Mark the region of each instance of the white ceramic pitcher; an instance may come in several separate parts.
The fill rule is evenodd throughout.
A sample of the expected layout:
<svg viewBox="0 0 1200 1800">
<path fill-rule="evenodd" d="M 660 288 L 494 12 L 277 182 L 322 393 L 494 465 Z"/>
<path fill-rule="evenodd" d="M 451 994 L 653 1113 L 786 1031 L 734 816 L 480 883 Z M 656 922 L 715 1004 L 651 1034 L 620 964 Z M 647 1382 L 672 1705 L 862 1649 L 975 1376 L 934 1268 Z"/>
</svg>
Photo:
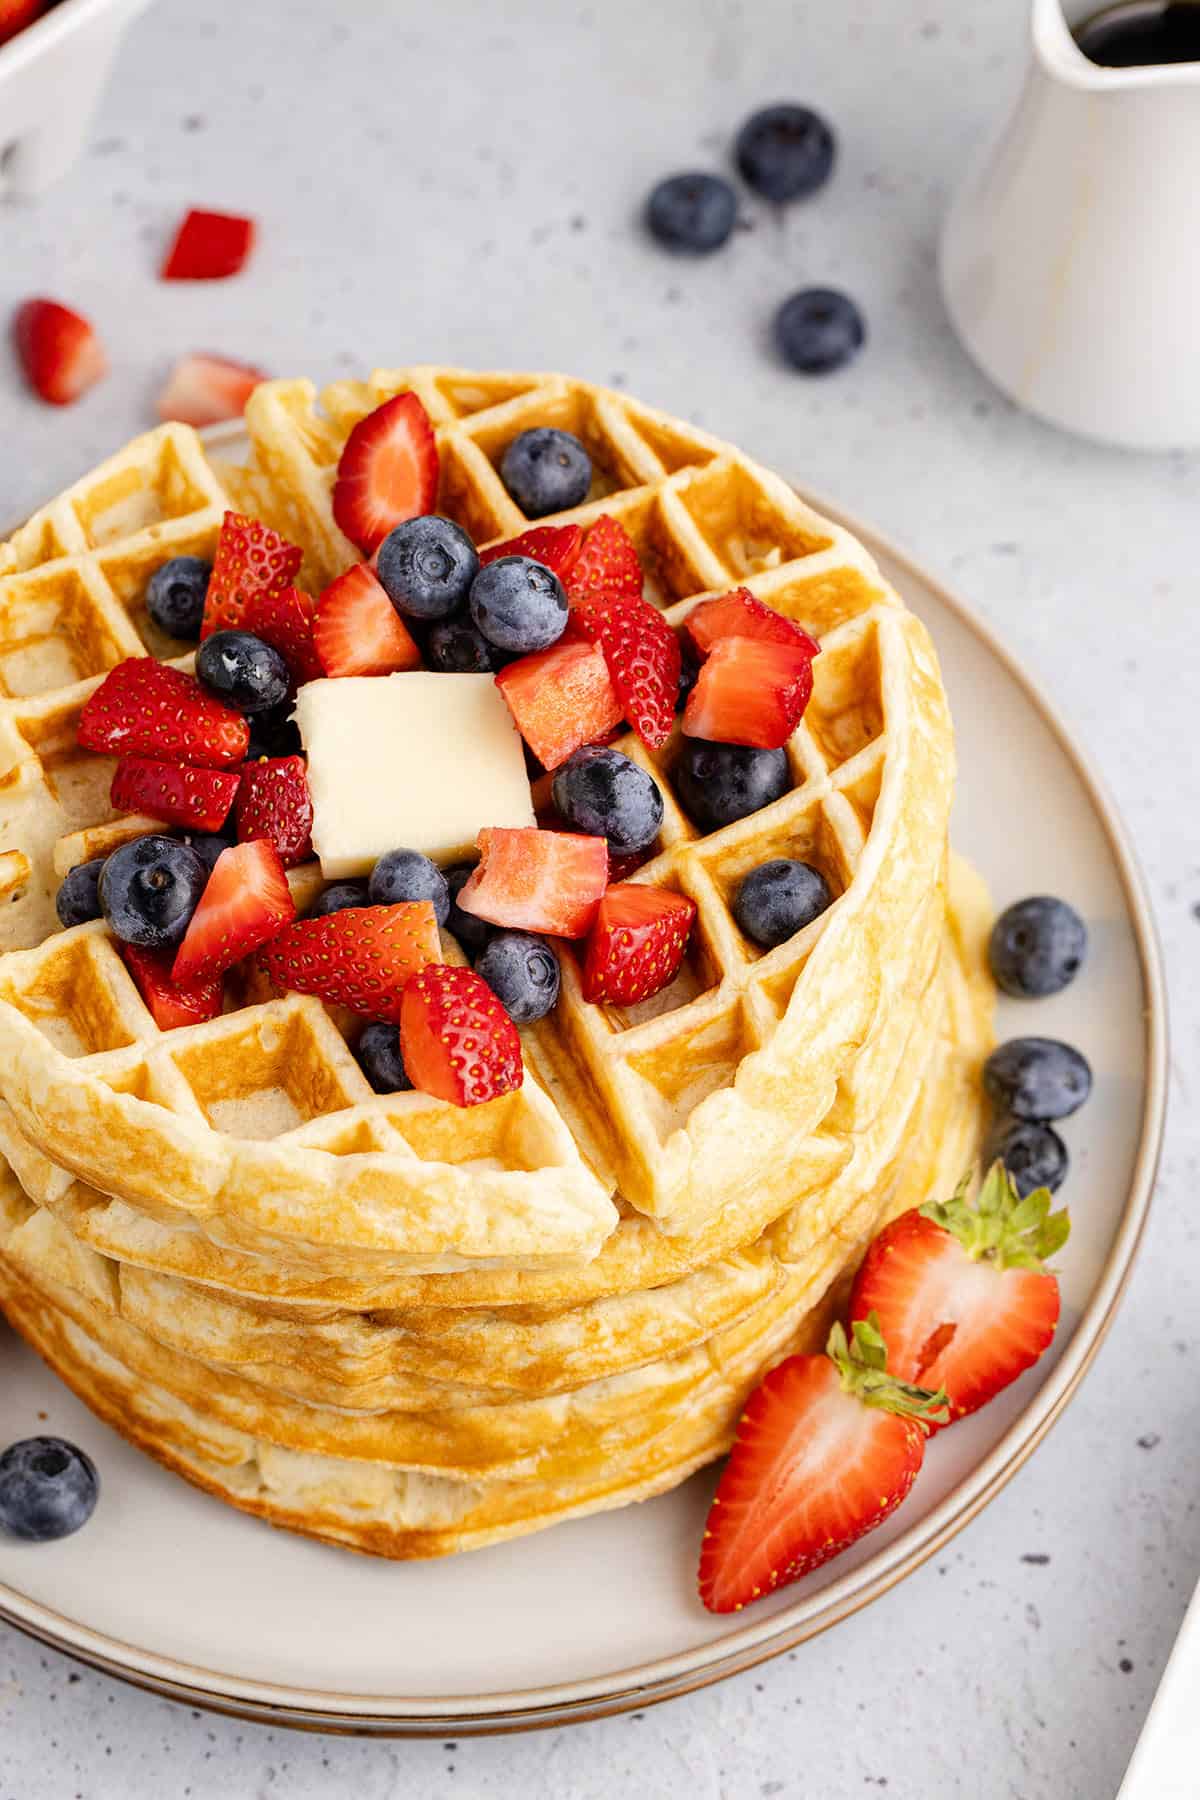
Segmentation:
<svg viewBox="0 0 1200 1800">
<path fill-rule="evenodd" d="M 967 177 L 949 212 L 941 244 L 941 278 L 947 306 L 965 347 L 987 374 L 1019 404 L 1067 429 L 1130 448 L 1159 449 L 1200 445 L 1200 62 L 1130 68 L 1100 67 L 1082 54 L 1069 29 L 1097 9 L 1093 0 L 1031 0 L 1032 61 L 1019 102 L 1003 133 Z"/>
</svg>

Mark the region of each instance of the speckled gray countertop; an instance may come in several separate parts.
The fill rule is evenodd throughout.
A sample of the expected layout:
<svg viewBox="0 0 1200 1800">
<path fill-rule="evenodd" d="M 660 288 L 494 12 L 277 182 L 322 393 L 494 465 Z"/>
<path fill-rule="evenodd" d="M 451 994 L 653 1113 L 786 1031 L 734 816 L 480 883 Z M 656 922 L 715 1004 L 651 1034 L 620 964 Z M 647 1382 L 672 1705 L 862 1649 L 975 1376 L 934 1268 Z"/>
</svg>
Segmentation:
<svg viewBox="0 0 1200 1800">
<path fill-rule="evenodd" d="M 948 184 L 977 133 L 1010 99 L 1022 60 L 1025 0 L 610 0 L 606 3 L 263 0 L 234 9 L 160 0 L 133 30 L 81 165 L 39 204 L 0 208 L 0 313 L 33 291 L 55 292 L 102 320 L 115 376 L 69 415 L 38 406 L 0 358 L 0 513 L 36 503 L 147 422 L 156 385 L 176 352 L 205 347 L 320 379 L 405 359 L 575 369 L 698 420 L 876 522 L 950 577 L 1050 690 L 1097 758 L 1133 831 L 1158 907 L 1174 1002 L 1174 1107 L 1150 1235 L 1119 1320 L 1074 1406 L 1025 1470 L 948 1551 L 862 1615 L 760 1671 L 644 1714 L 522 1739 L 391 1745 L 292 1735 L 204 1716 L 130 1690 L 0 1629 L 0 1800 L 162 1800 L 162 1796 L 561 1796 L 565 1800 L 885 1797 L 889 1800 L 1112 1800 L 1200 1564 L 1197 1195 L 1200 1185 L 1200 840 L 1195 823 L 1200 455 L 1140 459 L 1075 443 L 1017 414 L 975 375 L 950 337 L 936 292 L 933 249 Z M 666 260 L 629 223 L 651 179 L 680 165 L 720 161 L 734 126 L 754 104 L 783 96 L 814 101 L 837 122 L 843 151 L 834 185 L 778 222 L 753 208 L 727 253 L 695 266 Z M 817 385 L 781 371 L 765 347 L 771 310 L 796 285 L 840 282 L 863 300 L 872 340 L 855 368 Z M 223 285 L 163 289 L 151 279 L 165 234 L 188 202 L 247 210 L 263 220 L 262 248 L 246 277 Z"/>
</svg>

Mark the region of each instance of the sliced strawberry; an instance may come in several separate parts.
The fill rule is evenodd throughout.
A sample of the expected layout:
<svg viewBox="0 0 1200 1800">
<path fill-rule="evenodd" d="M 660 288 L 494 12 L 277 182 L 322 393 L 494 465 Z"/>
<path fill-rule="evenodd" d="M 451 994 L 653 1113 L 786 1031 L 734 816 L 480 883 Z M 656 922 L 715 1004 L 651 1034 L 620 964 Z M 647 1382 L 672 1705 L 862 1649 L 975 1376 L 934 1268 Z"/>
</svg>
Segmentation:
<svg viewBox="0 0 1200 1800">
<path fill-rule="evenodd" d="M 718 640 L 727 637 L 740 637 L 794 645 L 805 649 L 811 658 L 820 653 L 820 644 L 798 625 L 756 598 L 747 588 L 739 587 L 724 595 L 701 603 L 689 613 L 684 623 L 685 633 L 700 657 L 704 658 Z"/>
<path fill-rule="evenodd" d="M 4 43 L 30 24 L 48 8 L 51 0 L 0 0 L 0 44 Z"/>
<path fill-rule="evenodd" d="M 110 794 L 111 804 L 118 811 L 147 814 L 161 821 L 203 831 L 217 831 L 229 815 L 241 779 L 237 771 L 197 768 L 132 755 L 119 763 L 112 779 Z"/>
<path fill-rule="evenodd" d="M 201 639 L 220 629 L 247 629 L 246 619 L 251 600 L 289 589 L 299 571 L 303 552 L 263 523 L 227 510 L 220 531 L 205 602 Z"/>
<path fill-rule="evenodd" d="M 48 298 L 34 298 L 24 303 L 14 315 L 13 334 L 16 351 L 29 384 L 42 400 L 54 405 L 71 405 L 108 372 L 107 356 L 90 322 L 78 313 Z"/>
<path fill-rule="evenodd" d="M 217 975 L 276 936 L 295 917 L 295 906 L 278 853 L 270 842 L 262 839 L 229 847 L 219 855 L 175 958 L 171 974 L 177 985 L 188 986 Z"/>
<path fill-rule="evenodd" d="M 643 884 L 621 882 L 609 888 L 602 899 L 587 944 L 583 976 L 584 999 L 630 1006 L 657 993 L 674 979 L 681 966 L 697 909 L 693 900 L 672 891 Z"/>
<path fill-rule="evenodd" d="M 555 769 L 585 742 L 601 742 L 622 719 L 622 709 L 602 651 L 592 643 L 571 638 L 509 664 L 495 679 L 525 742 L 546 769 Z"/>
<path fill-rule="evenodd" d="M 353 566 L 326 588 L 318 602 L 314 631 L 316 653 L 326 676 L 372 676 L 413 669 L 421 665 L 421 652 L 398 615 L 368 562 Z"/>
<path fill-rule="evenodd" d="M 262 951 L 261 962 L 274 981 L 281 987 L 343 1005 L 372 1019 L 399 1022 L 401 995 L 406 982 L 420 970 L 441 958 L 440 938 L 432 902 L 422 901 L 350 909 L 316 918 L 297 920 Z"/>
<path fill-rule="evenodd" d="M 476 838 L 481 859 L 456 899 L 460 908 L 496 925 L 575 938 L 587 933 L 608 880 L 606 840 L 581 834 L 532 828 L 484 828 Z"/>
<path fill-rule="evenodd" d="M 480 565 L 484 566 L 503 556 L 518 555 L 532 559 L 549 568 L 564 583 L 576 565 L 583 547 L 584 535 L 582 528 L 576 524 L 560 526 L 540 526 L 531 528 L 514 539 L 479 552 Z"/>
<path fill-rule="evenodd" d="M 884 1521 L 908 1494 L 923 1461 L 927 1422 L 944 1415 L 943 1395 L 903 1384 L 886 1372 L 886 1343 L 872 1324 L 856 1323 L 851 1347 L 840 1325 L 833 1327 L 825 1355 L 791 1356 L 768 1374 L 747 1405 L 708 1517 L 699 1566 L 699 1594 L 708 1611 L 733 1612 L 820 1567 Z"/>
<path fill-rule="evenodd" d="M 573 601 L 597 595 L 622 594 L 632 598 L 642 598 L 643 574 L 636 550 L 624 527 L 610 515 L 602 514 L 585 533 L 581 552 L 565 584 L 569 599 Z"/>
<path fill-rule="evenodd" d="M 161 419 L 179 421 L 197 428 L 240 417 L 250 394 L 257 385 L 268 378 L 263 371 L 252 366 L 209 354 L 193 353 L 176 362 L 158 399 L 158 414 Z"/>
<path fill-rule="evenodd" d="M 294 681 L 298 685 L 321 677 L 324 673 L 315 643 L 315 602 L 298 588 L 289 587 L 277 592 L 253 596 L 247 604 L 245 628 L 276 648 L 284 658 Z"/>
<path fill-rule="evenodd" d="M 609 592 L 582 597 L 572 605 L 572 622 L 603 650 L 613 685 L 620 699 L 624 716 L 649 748 L 661 748 L 673 729 L 681 663 L 680 645 L 676 635 L 658 610 L 645 599 Z"/>
<path fill-rule="evenodd" d="M 401 1053 L 406 1071 L 417 1089 L 460 1107 L 478 1105 L 520 1087 L 524 1079 L 520 1037 L 507 1012 L 482 978 L 467 968 L 438 965 L 423 970 L 407 984 L 401 1001 L 400 1018 Z"/>
<path fill-rule="evenodd" d="M 1038 1360 L 1054 1337 L 1060 1309 L 1058 1279 L 1043 1266 L 1068 1238 L 1069 1222 L 1066 1211 L 1050 1214 L 1051 1194 L 1044 1188 L 1022 1199 L 999 1162 L 987 1174 L 975 1204 L 968 1201 L 965 1183 L 950 1201 L 904 1212 L 875 1238 L 858 1272 L 851 1300 L 852 1319 L 876 1311 L 889 1348 L 889 1368 L 902 1379 L 945 1388 L 952 1420 L 977 1410 Z"/>
<path fill-rule="evenodd" d="M 246 718 L 206 691 L 193 677 L 148 657 L 127 659 L 112 669 L 83 706 L 77 730 L 78 743 L 86 749 L 119 756 L 136 755 L 206 767 L 228 767 L 243 760 L 250 739 Z"/>
<path fill-rule="evenodd" d="M 191 209 L 185 214 L 160 271 L 162 280 L 212 280 L 226 278 L 238 272 L 244 266 L 254 245 L 256 230 L 254 221 L 245 217 L 203 210 Z"/>
<path fill-rule="evenodd" d="M 773 750 L 785 744 L 801 719 L 813 691 L 812 659 L 807 650 L 797 645 L 744 638 L 720 638 L 714 643 L 688 696 L 683 722 L 684 734 L 713 741 Z"/>
<path fill-rule="evenodd" d="M 331 500 L 337 526 L 368 556 L 398 522 L 432 512 L 437 496 L 439 459 L 432 426 L 419 396 L 410 391 L 394 396 L 360 421 L 350 432 L 340 458 Z"/>
<path fill-rule="evenodd" d="M 297 754 L 278 758 L 265 758 L 243 765 L 236 802 L 237 839 L 242 842 L 265 839 L 273 843 L 285 868 L 296 866 L 312 856 L 311 830 L 313 821 L 313 809 L 308 787 L 304 759 Z"/>
<path fill-rule="evenodd" d="M 122 943 L 119 949 L 146 1005 L 158 1026 L 164 1031 L 185 1025 L 201 1023 L 218 1016 L 222 1009 L 223 995 L 221 975 L 217 974 L 181 986 L 174 981 L 172 973 L 173 957 L 171 951 L 149 950 Z"/>
</svg>

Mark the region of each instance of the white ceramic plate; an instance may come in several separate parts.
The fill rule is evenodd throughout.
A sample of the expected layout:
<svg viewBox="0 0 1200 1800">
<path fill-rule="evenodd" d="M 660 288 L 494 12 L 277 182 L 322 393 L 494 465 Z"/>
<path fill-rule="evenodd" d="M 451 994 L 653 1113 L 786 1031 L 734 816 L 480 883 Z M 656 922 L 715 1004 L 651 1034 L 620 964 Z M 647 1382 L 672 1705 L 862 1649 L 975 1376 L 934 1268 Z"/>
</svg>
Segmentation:
<svg viewBox="0 0 1200 1800">
<path fill-rule="evenodd" d="M 85 1531 L 55 1546 L 0 1543 L 0 1617 L 58 1647 L 160 1692 L 246 1716 L 368 1732 L 444 1735 L 562 1723 L 649 1704 L 745 1668 L 814 1635 L 885 1591 L 959 1530 L 1013 1475 L 1067 1403 L 1105 1333 L 1126 1281 L 1149 1204 L 1162 1126 L 1166 1036 L 1162 976 L 1150 913 L 1119 821 L 1052 711 L 960 603 L 869 529 L 848 518 L 934 634 L 958 727 L 960 770 L 954 840 L 988 877 L 997 906 L 1036 891 L 1065 895 L 1086 915 L 1092 944 L 1084 975 L 1064 994 L 1033 1006 L 1004 1002 L 999 1032 L 1061 1035 L 1086 1051 L 1097 1077 L 1092 1103 L 1065 1127 L 1076 1169 L 1062 1197 L 1078 1201 L 1073 1236 L 1061 1260 L 1064 1314 L 1052 1354 L 986 1412 L 937 1437 L 913 1495 L 891 1522 L 835 1564 L 737 1617 L 710 1618 L 695 1597 L 695 1562 L 714 1475 L 703 1473 L 669 1496 L 462 1557 L 426 1564 L 383 1564 L 275 1532 L 186 1487 L 97 1423 L 9 1332 L 0 1327 L 0 1444 L 43 1430 L 61 1433 L 88 1449 L 102 1471 L 103 1501 Z"/>
</svg>

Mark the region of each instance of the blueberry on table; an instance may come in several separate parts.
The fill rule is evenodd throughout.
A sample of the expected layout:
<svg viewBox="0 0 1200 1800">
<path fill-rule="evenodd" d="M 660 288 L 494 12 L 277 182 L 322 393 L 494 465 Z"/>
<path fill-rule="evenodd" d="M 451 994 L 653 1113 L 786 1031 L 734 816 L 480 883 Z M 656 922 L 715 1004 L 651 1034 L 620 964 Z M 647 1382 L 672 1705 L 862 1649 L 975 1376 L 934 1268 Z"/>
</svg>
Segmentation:
<svg viewBox="0 0 1200 1800">
<path fill-rule="evenodd" d="M 1055 1193 L 1066 1177 L 1069 1167 L 1069 1155 L 1065 1143 L 1048 1124 L 1003 1119 L 995 1125 L 986 1142 L 984 1152 L 985 1168 L 998 1158 L 1004 1165 L 1022 1198 L 1042 1186 Z"/>
<path fill-rule="evenodd" d="M 398 1025 L 385 1022 L 371 1022 L 362 1030 L 356 1049 L 356 1057 L 373 1090 L 382 1094 L 408 1090 L 413 1086 L 404 1065 L 400 1047 Z"/>
<path fill-rule="evenodd" d="M 367 892 L 370 905 L 390 905 L 407 902 L 427 901 L 432 903 L 439 927 L 447 922 L 450 909 L 450 891 L 445 877 L 433 861 L 416 850 L 400 848 L 387 853 L 376 862 L 368 882 Z"/>
<path fill-rule="evenodd" d="M 986 1092 L 996 1106 L 1018 1119 L 1043 1123 L 1068 1116 L 1085 1103 L 1092 1089 L 1092 1072 L 1082 1053 L 1062 1041 L 1038 1037 L 1012 1039 L 994 1049 L 984 1065 L 983 1079 Z"/>
<path fill-rule="evenodd" d="M 0 1527 L 15 1536 L 31 1542 L 47 1542 L 71 1535 L 89 1520 L 99 1495 L 99 1476 L 91 1459 L 73 1444 L 54 1436 L 39 1436 L 13 1443 L 0 1456 Z"/>
<path fill-rule="evenodd" d="M 742 931 L 754 942 L 764 948 L 772 948 L 784 943 L 827 909 L 832 902 L 833 895 L 823 875 L 812 865 L 795 859 L 776 858 L 759 865 L 744 877 L 733 903 L 734 915 Z"/>
<path fill-rule="evenodd" d="M 469 604 L 472 621 L 487 641 L 500 650 L 521 654 L 547 648 L 560 638 L 567 622 L 568 604 L 561 582 L 548 568 L 530 558 L 518 555 L 502 557 L 482 568 L 471 586 Z"/>
<path fill-rule="evenodd" d="M 664 812 L 662 793 L 651 775 L 622 752 L 601 745 L 586 745 L 575 751 L 554 774 L 552 785 L 553 804 L 569 828 L 580 833 L 605 837 L 612 852 L 625 856 L 646 849 L 659 834 Z"/>
<path fill-rule="evenodd" d="M 286 662 L 278 650 L 251 633 L 238 630 L 222 630 L 214 633 L 201 644 L 196 654 L 196 675 L 203 685 L 218 698 L 247 715 L 271 712 L 285 704 L 290 696 L 291 679 Z"/>
<path fill-rule="evenodd" d="M 56 896 L 56 910 L 59 921 L 66 929 L 89 922 L 101 916 L 102 910 L 99 897 L 99 880 L 106 858 L 98 858 L 74 866 L 63 879 Z"/>
<path fill-rule="evenodd" d="M 168 635 L 181 640 L 198 640 L 202 626 L 204 606 L 213 565 L 201 558 L 189 555 L 173 558 L 160 566 L 149 579 L 145 595 L 147 610 L 154 623 Z"/>
<path fill-rule="evenodd" d="M 308 908 L 305 916 L 311 918 L 323 917 L 344 910 L 366 907 L 370 904 L 366 883 L 343 881 L 334 883 L 324 889 Z"/>
<path fill-rule="evenodd" d="M 553 427 L 537 427 L 522 432 L 511 441 L 504 453 L 500 467 L 501 478 L 510 496 L 529 518 L 541 517 L 579 505 L 586 497 L 591 486 L 592 470 L 590 455 L 581 441 L 571 433 Z"/>
<path fill-rule="evenodd" d="M 118 848 L 107 857 L 99 882 L 99 896 L 103 913 L 116 938 L 146 949 L 174 948 L 181 942 L 207 882 L 209 872 L 197 850 L 179 840 L 154 833 Z"/>
<path fill-rule="evenodd" d="M 502 930 L 496 932 L 475 962 L 475 970 L 493 991 L 515 1024 L 526 1025 L 544 1017 L 556 1005 L 560 987 L 560 968 L 554 952 L 542 938 L 521 931 Z"/>
<path fill-rule="evenodd" d="M 475 870 L 476 865 L 470 861 L 448 866 L 443 872 L 452 898 L 447 923 L 448 928 L 468 955 L 477 956 L 484 948 L 496 931 L 496 926 L 460 908 L 457 903 L 457 896 Z"/>
<path fill-rule="evenodd" d="M 730 183 L 703 170 L 677 174 L 661 181 L 652 189 L 646 204 L 646 222 L 649 230 L 659 243 L 673 250 L 705 253 L 721 247 L 730 237 L 736 218 L 736 196 Z"/>
<path fill-rule="evenodd" d="M 429 620 L 446 618 L 463 606 L 480 564 L 474 543 L 458 525 L 438 515 L 423 515 L 398 524 L 382 542 L 376 560 L 376 573 L 394 608 L 402 617 Z"/>
<path fill-rule="evenodd" d="M 789 364 L 802 373 L 815 375 L 833 372 L 848 363 L 864 345 L 867 330 L 861 312 L 853 300 L 839 290 L 812 287 L 795 293 L 780 307 L 775 320 L 775 334 L 780 351 Z"/>
<path fill-rule="evenodd" d="M 784 103 L 764 108 L 750 117 L 739 130 L 735 146 L 735 161 L 747 184 L 770 200 L 780 202 L 807 196 L 823 185 L 831 174 L 837 147 L 832 129 L 821 116 L 806 106 Z"/>
<path fill-rule="evenodd" d="M 1078 913 L 1064 901 L 1050 896 L 1031 896 L 1007 908 L 994 923 L 989 944 L 989 957 L 992 973 L 1000 989 L 1013 997 L 1043 998 L 1061 991 L 1074 979 L 1086 956 L 1087 930 Z"/>
<path fill-rule="evenodd" d="M 487 640 L 475 626 L 463 619 L 455 618 L 437 622 L 429 632 L 425 649 L 426 662 L 435 671 L 453 673 L 495 673 L 505 664 L 505 655 Z"/>
<path fill-rule="evenodd" d="M 788 791 L 791 785 L 788 761 L 784 749 L 767 750 L 717 743 L 698 738 L 686 740 L 672 774 L 673 785 L 687 814 L 703 831 L 713 831 L 762 809 Z"/>
</svg>

